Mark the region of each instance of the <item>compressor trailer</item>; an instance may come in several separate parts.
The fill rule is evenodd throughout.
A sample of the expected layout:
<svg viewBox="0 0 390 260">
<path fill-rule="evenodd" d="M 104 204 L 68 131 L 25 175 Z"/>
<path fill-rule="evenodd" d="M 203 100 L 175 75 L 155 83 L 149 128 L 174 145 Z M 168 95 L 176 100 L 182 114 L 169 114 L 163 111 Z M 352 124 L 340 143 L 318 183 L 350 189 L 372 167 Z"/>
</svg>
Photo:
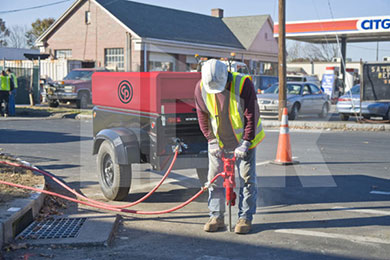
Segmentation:
<svg viewBox="0 0 390 260">
<path fill-rule="evenodd" d="M 173 169 L 196 169 L 200 181 L 202 185 L 207 181 L 208 162 L 207 151 L 207 142 L 199 128 L 194 99 L 194 92 L 196 84 L 201 78 L 200 73 L 187 72 L 96 72 L 92 77 L 93 105 L 93 133 L 94 139 L 93 154 L 97 154 L 97 163 L 99 182 L 103 193 L 106 198 L 112 200 L 122 200 L 127 197 L 131 185 L 132 171 L 131 164 L 147 163 L 151 164 L 152 168 L 159 171 L 164 169 L 169 163 L 173 153 L 173 149 L 180 143 L 181 150 Z"/>
</svg>

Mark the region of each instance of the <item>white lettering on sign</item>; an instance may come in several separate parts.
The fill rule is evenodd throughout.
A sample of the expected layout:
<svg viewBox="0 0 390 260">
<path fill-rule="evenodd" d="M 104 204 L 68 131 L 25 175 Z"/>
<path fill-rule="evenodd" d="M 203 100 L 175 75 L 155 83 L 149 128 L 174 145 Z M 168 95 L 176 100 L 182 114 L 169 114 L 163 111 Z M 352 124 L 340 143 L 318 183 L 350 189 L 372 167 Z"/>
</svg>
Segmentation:
<svg viewBox="0 0 390 260">
<path fill-rule="evenodd" d="M 360 31 L 389 31 L 390 33 L 390 18 L 388 15 L 387 17 L 383 17 L 365 18 L 359 19 L 357 23 L 357 29 Z"/>
</svg>

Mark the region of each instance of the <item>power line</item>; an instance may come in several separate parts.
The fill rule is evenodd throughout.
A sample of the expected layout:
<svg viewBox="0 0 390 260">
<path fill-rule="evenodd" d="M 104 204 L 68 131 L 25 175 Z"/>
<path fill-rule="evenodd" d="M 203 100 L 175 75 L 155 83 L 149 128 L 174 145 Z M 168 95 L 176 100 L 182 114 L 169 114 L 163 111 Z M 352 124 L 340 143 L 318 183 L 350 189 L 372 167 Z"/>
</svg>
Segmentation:
<svg viewBox="0 0 390 260">
<path fill-rule="evenodd" d="M 375 48 L 371 47 L 365 47 L 361 46 L 349 45 L 349 47 L 362 49 L 371 50 L 377 50 L 376 46 Z M 390 51 L 390 49 L 383 49 L 379 48 L 379 51 Z"/>
<path fill-rule="evenodd" d="M 61 1 L 60 1 L 43 5 L 42 5 L 31 7 L 19 9 L 9 10 L 4 11 L 0 11 L 0 14 L 5 14 L 18 12 L 22 11 L 26 11 L 34 9 L 43 8 L 49 6 L 60 4 L 62 3 L 72 1 L 70 0 L 63 0 Z"/>
</svg>

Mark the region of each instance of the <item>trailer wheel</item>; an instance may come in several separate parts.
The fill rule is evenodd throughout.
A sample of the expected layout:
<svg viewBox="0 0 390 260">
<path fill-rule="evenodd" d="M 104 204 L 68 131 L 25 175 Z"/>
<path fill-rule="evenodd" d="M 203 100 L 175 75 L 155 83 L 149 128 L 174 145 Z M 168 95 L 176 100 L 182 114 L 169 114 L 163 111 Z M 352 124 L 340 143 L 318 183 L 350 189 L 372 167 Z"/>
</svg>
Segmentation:
<svg viewBox="0 0 390 260">
<path fill-rule="evenodd" d="M 339 116 L 342 121 L 348 121 L 349 117 L 349 116 L 350 115 L 341 113 Z"/>
<path fill-rule="evenodd" d="M 329 108 L 327 104 L 325 103 L 322 108 L 321 113 L 319 115 L 320 118 L 324 118 L 328 116 L 329 110 Z"/>
<path fill-rule="evenodd" d="M 110 200 L 122 200 L 126 198 L 129 192 L 131 184 L 131 165 L 120 165 L 115 162 L 115 153 L 114 149 L 112 145 L 109 141 L 104 141 L 101 145 L 98 154 L 97 158 L 98 174 L 100 186 L 103 193 L 106 198 Z"/>
<path fill-rule="evenodd" d="M 54 108 L 59 106 L 59 105 L 58 101 L 54 100 L 49 100 L 48 104 L 49 102 L 49 107 L 54 107 Z"/>
<path fill-rule="evenodd" d="M 299 105 L 298 103 L 295 103 L 292 108 L 290 114 L 288 116 L 288 120 L 294 120 L 298 117 L 299 111 L 300 106 Z"/>
<path fill-rule="evenodd" d="M 199 180 L 202 187 L 203 187 L 208 180 L 208 169 L 206 168 L 197 168 L 196 170 L 198 177 Z"/>
<path fill-rule="evenodd" d="M 81 92 L 79 95 L 79 99 L 76 100 L 76 107 L 79 109 L 84 109 L 88 108 L 89 98 L 89 94 L 86 92 Z"/>
</svg>

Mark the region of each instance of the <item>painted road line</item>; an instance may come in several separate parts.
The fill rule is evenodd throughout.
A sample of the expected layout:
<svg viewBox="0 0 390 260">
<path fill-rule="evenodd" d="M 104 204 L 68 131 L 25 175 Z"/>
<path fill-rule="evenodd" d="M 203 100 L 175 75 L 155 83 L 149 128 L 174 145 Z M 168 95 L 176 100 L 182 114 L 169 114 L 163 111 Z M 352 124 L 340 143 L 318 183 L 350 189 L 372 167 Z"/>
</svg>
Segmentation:
<svg viewBox="0 0 390 260">
<path fill-rule="evenodd" d="M 338 207 L 334 207 L 331 209 L 338 210 L 348 211 L 355 212 L 368 214 L 379 215 L 383 215 L 387 216 L 390 215 L 390 211 L 377 210 L 367 209 L 360 209 L 350 208 Z"/>
<path fill-rule="evenodd" d="M 266 129 L 268 130 L 263 130 L 266 132 L 280 132 L 280 129 Z"/>
<path fill-rule="evenodd" d="M 256 163 L 256 166 L 259 166 L 269 164 L 272 162 L 270 161 L 262 161 L 264 162 L 260 162 Z"/>
<path fill-rule="evenodd" d="M 269 164 L 273 161 L 269 160 L 267 161 L 265 161 L 256 163 L 256 166 L 259 166 Z M 292 159 L 296 159 L 299 157 L 292 157 Z"/>
<path fill-rule="evenodd" d="M 378 191 L 371 191 L 370 194 L 385 195 L 390 195 L 390 192 Z"/>
<path fill-rule="evenodd" d="M 376 243 L 385 244 L 390 244 L 390 240 L 387 240 L 379 238 L 362 236 L 349 235 L 341 234 L 329 233 L 314 231 L 295 229 L 279 229 L 274 231 L 278 233 L 283 233 L 296 235 L 309 236 L 315 237 L 330 238 L 347 240 L 351 242 Z"/>
</svg>

